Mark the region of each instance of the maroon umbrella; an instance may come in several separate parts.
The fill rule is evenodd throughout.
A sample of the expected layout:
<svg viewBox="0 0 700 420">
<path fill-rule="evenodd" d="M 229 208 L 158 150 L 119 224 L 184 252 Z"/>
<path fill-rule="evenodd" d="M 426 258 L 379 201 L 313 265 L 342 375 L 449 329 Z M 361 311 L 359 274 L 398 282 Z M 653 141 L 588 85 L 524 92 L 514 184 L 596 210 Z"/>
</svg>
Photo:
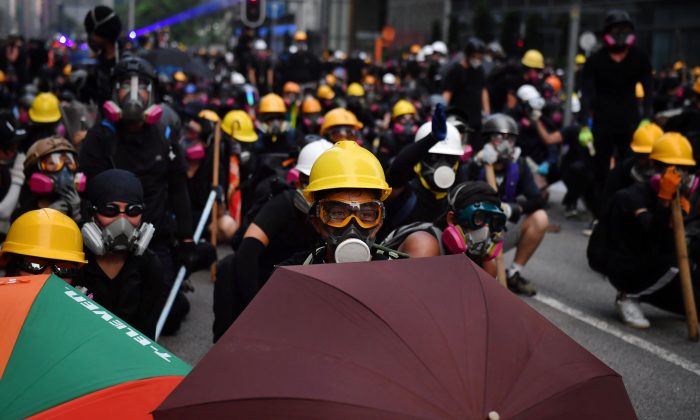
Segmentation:
<svg viewBox="0 0 700 420">
<path fill-rule="evenodd" d="M 394 418 L 485 419 L 492 411 L 504 418 L 535 419 L 617 419 L 636 418 L 620 376 L 500 285 L 463 255 L 442 257 L 381 262 L 285 267 L 277 270 L 253 302 L 215 346 L 155 412 L 155 418 L 328 418 L 339 419 Z"/>
</svg>

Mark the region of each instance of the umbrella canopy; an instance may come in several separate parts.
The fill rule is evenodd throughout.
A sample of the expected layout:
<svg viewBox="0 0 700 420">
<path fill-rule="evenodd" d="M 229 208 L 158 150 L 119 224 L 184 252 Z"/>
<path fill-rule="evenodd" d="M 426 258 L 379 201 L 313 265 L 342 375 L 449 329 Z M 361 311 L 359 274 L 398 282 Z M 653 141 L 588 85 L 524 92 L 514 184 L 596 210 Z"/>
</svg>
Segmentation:
<svg viewBox="0 0 700 420">
<path fill-rule="evenodd" d="M 154 413 L 154 418 L 432 418 L 484 419 L 494 411 L 502 418 L 626 419 L 636 417 L 620 376 L 500 285 L 463 255 L 381 262 L 284 267 L 277 270 L 253 302 L 184 381 L 173 392 Z"/>
<path fill-rule="evenodd" d="M 56 276 L 37 276 L 0 279 L 0 419 L 39 418 L 127 418 L 132 419 L 151 418 L 150 414 L 190 370 L 189 366 L 109 312 L 80 293 Z"/>
</svg>

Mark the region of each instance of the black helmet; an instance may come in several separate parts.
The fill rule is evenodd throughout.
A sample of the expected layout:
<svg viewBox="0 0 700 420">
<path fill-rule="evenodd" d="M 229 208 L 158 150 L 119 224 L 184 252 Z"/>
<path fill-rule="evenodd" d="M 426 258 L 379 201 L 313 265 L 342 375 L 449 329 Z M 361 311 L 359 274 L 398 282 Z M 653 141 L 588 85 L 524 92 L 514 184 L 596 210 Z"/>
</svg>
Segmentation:
<svg viewBox="0 0 700 420">
<path fill-rule="evenodd" d="M 150 63 L 143 59 L 132 55 L 130 55 L 121 59 L 117 65 L 113 68 L 113 80 L 119 80 L 135 74 L 147 78 L 152 82 L 156 82 L 156 75 L 153 68 Z"/>
<path fill-rule="evenodd" d="M 122 28 L 121 20 L 114 10 L 106 6 L 100 5 L 90 10 L 86 15 L 84 21 L 84 28 L 89 35 L 93 33 L 113 43 L 116 42 L 120 35 Z"/>
<path fill-rule="evenodd" d="M 482 53 L 486 52 L 486 46 L 484 42 L 480 39 L 475 37 L 471 37 L 468 41 L 465 48 L 464 52 L 467 57 L 473 54 L 478 53 Z"/>
<path fill-rule="evenodd" d="M 627 24 L 631 26 L 634 31 L 634 25 L 629 15 L 626 11 L 617 9 L 613 9 L 608 11 L 605 18 L 604 23 L 604 32 L 608 32 L 610 28 L 615 25 L 623 24 Z"/>
<path fill-rule="evenodd" d="M 509 134 L 517 136 L 519 133 L 517 124 L 513 118 L 505 114 L 499 113 L 489 116 L 484 122 L 481 131 L 484 135 L 500 133 L 501 134 Z"/>
<path fill-rule="evenodd" d="M 447 197 L 449 210 L 457 212 L 472 204 L 479 202 L 486 202 L 494 204 L 500 207 L 501 201 L 497 192 L 487 183 L 483 181 L 467 181 L 452 187 L 449 192 Z"/>
</svg>

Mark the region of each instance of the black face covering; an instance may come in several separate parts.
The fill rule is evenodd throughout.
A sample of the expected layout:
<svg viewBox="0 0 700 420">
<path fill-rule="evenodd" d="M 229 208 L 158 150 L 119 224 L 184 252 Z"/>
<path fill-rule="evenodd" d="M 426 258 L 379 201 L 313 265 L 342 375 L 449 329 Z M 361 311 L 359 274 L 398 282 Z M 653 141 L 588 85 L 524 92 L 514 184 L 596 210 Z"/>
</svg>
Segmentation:
<svg viewBox="0 0 700 420">
<path fill-rule="evenodd" d="M 329 234 L 329 238 L 326 243 L 334 253 L 335 259 L 337 263 L 350 262 L 371 261 L 371 256 L 370 249 L 374 240 L 369 237 L 373 229 L 363 229 L 352 221 L 344 227 L 340 228 L 326 227 Z"/>
</svg>

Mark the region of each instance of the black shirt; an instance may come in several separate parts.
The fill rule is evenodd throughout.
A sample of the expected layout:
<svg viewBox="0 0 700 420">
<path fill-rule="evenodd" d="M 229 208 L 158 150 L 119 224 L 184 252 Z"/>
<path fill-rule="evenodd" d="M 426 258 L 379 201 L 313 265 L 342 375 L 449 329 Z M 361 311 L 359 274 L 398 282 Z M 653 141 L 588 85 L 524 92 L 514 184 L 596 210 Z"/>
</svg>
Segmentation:
<svg viewBox="0 0 700 420">
<path fill-rule="evenodd" d="M 443 87 L 443 91 L 450 91 L 452 95 L 449 105 L 460 109 L 467 117 L 469 126 L 473 128 L 481 128 L 482 94 L 485 85 L 485 78 L 483 69 L 466 68 L 458 63 L 450 68 L 444 81 Z"/>
<path fill-rule="evenodd" d="M 186 164 L 181 150 L 178 144 L 157 131 L 164 128 L 158 125 L 145 125 L 139 133 L 114 132 L 110 127 L 98 123 L 89 130 L 79 155 L 80 170 L 87 176 L 87 182 L 102 171 L 113 168 L 123 169 L 133 172 L 141 181 L 144 191 L 145 210 L 143 216 L 143 221 L 154 225 L 156 229 L 156 237 L 162 238 L 176 230 L 180 239 L 190 238 L 193 232 L 190 202 L 186 182 Z M 174 212 L 177 222 L 175 227 L 170 211 Z"/>
<path fill-rule="evenodd" d="M 74 286 L 86 288 L 85 294 L 92 299 L 149 337 L 154 338 L 157 320 L 164 305 L 169 289 L 163 281 L 160 259 L 152 252 L 148 250 L 141 256 L 129 255 L 124 265 L 115 278 L 111 279 L 107 276 L 97 263 L 95 255 L 86 249 L 86 257 L 89 263 L 82 268 L 80 274 L 74 281 Z"/>
</svg>

